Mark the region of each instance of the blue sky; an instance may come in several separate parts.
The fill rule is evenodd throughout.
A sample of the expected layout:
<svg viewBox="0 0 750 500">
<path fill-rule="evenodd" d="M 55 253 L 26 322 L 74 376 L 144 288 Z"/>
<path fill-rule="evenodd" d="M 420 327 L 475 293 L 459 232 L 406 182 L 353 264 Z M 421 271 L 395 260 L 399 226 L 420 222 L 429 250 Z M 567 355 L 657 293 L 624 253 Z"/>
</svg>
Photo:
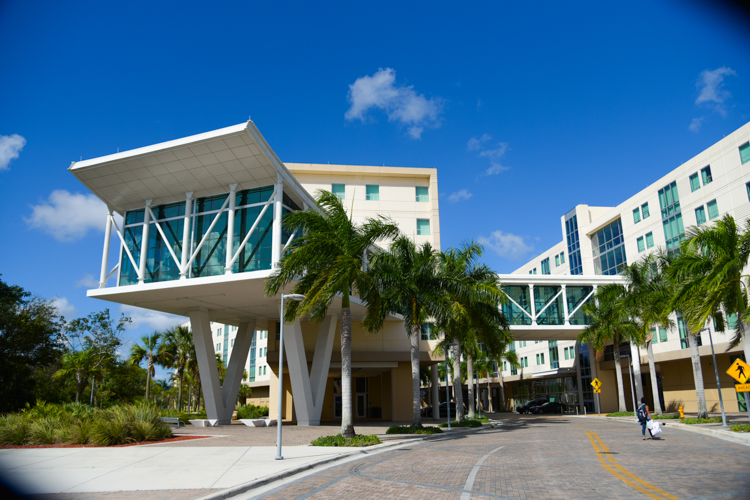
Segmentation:
<svg viewBox="0 0 750 500">
<path fill-rule="evenodd" d="M 750 120 L 750 58 L 747 19 L 694 2 L 660 1 L 611 6 L 601 2 L 426 2 L 330 3 L 318 6 L 308 2 L 167 2 L 37 2 L 6 0 L 0 4 L 0 166 L 0 234 L 0 272 L 5 280 L 47 298 L 55 297 L 68 318 L 106 308 L 108 304 L 84 297 L 87 286 L 99 272 L 104 219 L 84 188 L 66 169 L 73 162 L 241 123 L 251 117 L 283 161 L 433 167 L 439 171 L 442 243 L 444 248 L 472 239 L 486 241 L 485 260 L 499 272 L 509 272 L 561 239 L 559 217 L 577 204 L 615 205 Z M 156 314 L 129 310 L 136 320 L 130 336 L 165 327 L 175 320 Z"/>
</svg>

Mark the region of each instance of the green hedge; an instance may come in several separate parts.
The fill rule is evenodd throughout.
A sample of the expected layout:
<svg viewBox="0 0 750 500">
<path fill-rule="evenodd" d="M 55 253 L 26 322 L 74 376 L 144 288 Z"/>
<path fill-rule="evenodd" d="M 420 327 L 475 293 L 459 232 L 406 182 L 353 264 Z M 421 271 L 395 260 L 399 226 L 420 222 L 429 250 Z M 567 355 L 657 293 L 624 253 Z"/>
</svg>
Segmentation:
<svg viewBox="0 0 750 500">
<path fill-rule="evenodd" d="M 32 408 L 28 408 L 22 412 L 0 416 L 0 445 L 17 445 L 89 444 L 105 446 L 148 441 L 155 441 L 172 437 L 172 429 L 161 421 L 158 409 L 153 405 L 142 403 L 114 406 L 107 409 L 94 409 L 82 404 L 51 405 L 41 402 Z"/>
<path fill-rule="evenodd" d="M 256 419 L 269 416 L 269 408 L 264 406 L 255 406 L 251 404 L 241 406 L 237 410 L 237 419 Z"/>
<path fill-rule="evenodd" d="M 686 418 L 680 419 L 681 422 L 687 424 L 692 424 L 715 423 L 721 423 L 723 419 L 716 417 L 707 418 L 706 419 L 700 418 Z"/>
<path fill-rule="evenodd" d="M 411 426 L 392 426 L 387 429 L 386 434 L 422 434 L 426 435 L 437 434 L 444 432 L 440 428 L 433 426 L 427 426 L 419 428 L 415 428 Z"/>
<path fill-rule="evenodd" d="M 635 412 L 615 412 L 605 415 L 608 417 L 620 417 L 631 416 L 635 416 Z"/>
<path fill-rule="evenodd" d="M 461 421 L 451 421 L 451 427 L 472 427 L 470 428 L 482 427 L 482 421 L 477 419 L 468 419 Z M 440 427 L 447 427 L 447 423 L 443 422 L 443 423 L 439 424 Z"/>
<path fill-rule="evenodd" d="M 380 444 L 383 442 L 375 435 L 356 435 L 352 438 L 346 439 L 340 434 L 333 436 L 326 436 L 317 438 L 310 443 L 313 446 L 342 447 L 362 447 Z"/>
<path fill-rule="evenodd" d="M 731 432 L 732 431 L 737 432 L 750 432 L 750 424 L 735 424 L 730 427 Z"/>
</svg>

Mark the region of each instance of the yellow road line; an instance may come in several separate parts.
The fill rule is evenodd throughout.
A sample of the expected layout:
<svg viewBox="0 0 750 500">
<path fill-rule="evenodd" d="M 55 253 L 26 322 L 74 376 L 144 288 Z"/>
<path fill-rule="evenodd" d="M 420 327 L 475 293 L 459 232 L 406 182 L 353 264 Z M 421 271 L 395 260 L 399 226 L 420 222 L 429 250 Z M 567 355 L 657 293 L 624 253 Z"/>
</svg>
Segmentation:
<svg viewBox="0 0 750 500">
<path fill-rule="evenodd" d="M 628 471 L 623 467 L 617 463 L 615 459 L 609 455 L 609 450 L 596 433 L 588 431 L 584 431 L 589 438 L 600 462 L 605 468 L 616 477 L 633 488 L 656 500 L 662 500 L 666 498 L 670 500 L 678 500 L 676 497 L 642 480 Z"/>
</svg>

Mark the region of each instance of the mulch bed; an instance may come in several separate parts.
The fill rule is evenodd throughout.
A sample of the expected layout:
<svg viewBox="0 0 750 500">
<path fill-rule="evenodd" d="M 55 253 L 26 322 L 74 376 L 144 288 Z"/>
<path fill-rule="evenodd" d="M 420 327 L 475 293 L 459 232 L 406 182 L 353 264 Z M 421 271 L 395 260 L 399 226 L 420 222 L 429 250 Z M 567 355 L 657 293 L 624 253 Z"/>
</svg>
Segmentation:
<svg viewBox="0 0 750 500">
<path fill-rule="evenodd" d="M 90 445 L 70 444 L 31 445 L 0 446 L 0 449 L 28 449 L 51 448 L 105 448 L 126 447 L 153 444 L 160 444 L 173 442 L 207 438 L 216 436 L 207 436 L 184 435 L 156 441 L 147 441 L 109 446 Z"/>
</svg>

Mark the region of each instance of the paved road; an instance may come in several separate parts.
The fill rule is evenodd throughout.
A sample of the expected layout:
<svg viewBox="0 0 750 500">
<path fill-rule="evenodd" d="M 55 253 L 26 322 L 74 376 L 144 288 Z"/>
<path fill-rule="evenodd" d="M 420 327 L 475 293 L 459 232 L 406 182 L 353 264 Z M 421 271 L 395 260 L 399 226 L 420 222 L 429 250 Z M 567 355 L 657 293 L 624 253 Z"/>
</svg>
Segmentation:
<svg viewBox="0 0 750 500">
<path fill-rule="evenodd" d="M 557 416 L 508 416 L 500 428 L 484 430 L 458 439 L 421 442 L 327 469 L 265 492 L 248 492 L 235 499 L 374 499 L 407 498 L 411 500 L 474 500 L 498 498 L 511 499 L 667 499 L 750 498 L 750 448 L 688 432 L 670 429 L 668 424 L 660 439 L 642 442 L 639 426 L 629 423 Z"/>
</svg>

